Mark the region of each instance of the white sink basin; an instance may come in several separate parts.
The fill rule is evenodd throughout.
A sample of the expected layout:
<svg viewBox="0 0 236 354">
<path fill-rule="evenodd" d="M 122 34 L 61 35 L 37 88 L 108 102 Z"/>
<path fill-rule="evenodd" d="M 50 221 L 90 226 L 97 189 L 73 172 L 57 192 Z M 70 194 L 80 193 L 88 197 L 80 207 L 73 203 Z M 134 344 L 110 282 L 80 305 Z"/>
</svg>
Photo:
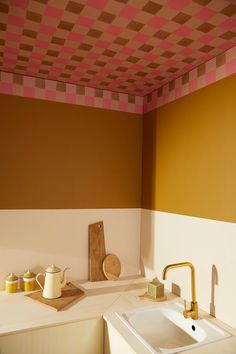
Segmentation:
<svg viewBox="0 0 236 354">
<path fill-rule="evenodd" d="M 154 307 L 134 310 L 123 313 L 115 313 L 120 319 L 129 329 L 146 347 L 152 353 L 167 353 L 171 354 L 190 349 L 231 336 L 231 335 L 214 325 L 209 321 L 205 319 L 200 319 L 196 321 L 189 319 L 185 319 L 182 313 L 183 311 L 183 306 L 178 303 L 167 303 L 162 305 L 158 305 Z"/>
</svg>

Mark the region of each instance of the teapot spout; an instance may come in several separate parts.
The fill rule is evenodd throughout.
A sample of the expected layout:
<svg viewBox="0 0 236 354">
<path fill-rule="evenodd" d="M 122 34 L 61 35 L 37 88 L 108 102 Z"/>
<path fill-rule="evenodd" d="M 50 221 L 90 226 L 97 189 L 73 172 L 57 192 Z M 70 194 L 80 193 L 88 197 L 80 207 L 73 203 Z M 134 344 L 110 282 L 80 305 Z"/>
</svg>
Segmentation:
<svg viewBox="0 0 236 354">
<path fill-rule="evenodd" d="M 65 272 L 71 268 L 66 267 L 63 272 L 63 274 L 61 284 L 61 288 L 65 287 L 66 283 L 66 277 Z"/>
</svg>

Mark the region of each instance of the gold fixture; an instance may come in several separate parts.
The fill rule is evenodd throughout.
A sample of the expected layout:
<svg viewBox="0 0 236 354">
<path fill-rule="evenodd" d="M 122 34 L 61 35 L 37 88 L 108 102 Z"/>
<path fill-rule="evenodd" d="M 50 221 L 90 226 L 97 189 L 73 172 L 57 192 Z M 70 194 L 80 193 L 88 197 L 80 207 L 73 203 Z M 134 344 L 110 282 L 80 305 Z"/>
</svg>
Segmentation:
<svg viewBox="0 0 236 354">
<path fill-rule="evenodd" d="M 196 292 L 195 273 L 195 269 L 192 263 L 188 262 L 184 262 L 180 263 L 172 264 L 166 266 L 163 271 L 163 280 L 166 280 L 166 275 L 169 269 L 183 267 L 190 267 L 191 271 L 191 284 L 192 294 L 191 309 L 187 309 L 186 302 L 186 300 L 184 300 L 184 303 L 185 309 L 183 312 L 184 317 L 186 318 L 190 317 L 194 320 L 197 320 L 198 318 L 198 304 L 196 300 Z"/>
</svg>

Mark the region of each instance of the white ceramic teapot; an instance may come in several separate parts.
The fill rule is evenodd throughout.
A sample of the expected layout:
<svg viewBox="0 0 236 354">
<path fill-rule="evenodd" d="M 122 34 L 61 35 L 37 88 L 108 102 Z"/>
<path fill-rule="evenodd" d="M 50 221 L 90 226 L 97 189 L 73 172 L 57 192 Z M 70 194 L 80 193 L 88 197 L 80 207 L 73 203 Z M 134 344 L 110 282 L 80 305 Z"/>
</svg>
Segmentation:
<svg viewBox="0 0 236 354">
<path fill-rule="evenodd" d="M 52 265 L 45 270 L 45 274 L 41 273 L 37 273 L 36 280 L 40 287 L 43 291 L 43 297 L 47 299 L 51 299 L 58 298 L 61 296 L 61 290 L 66 284 L 66 282 L 65 271 L 69 269 L 67 266 L 62 273 L 63 275 L 61 280 L 61 269 L 54 265 Z M 44 287 L 43 287 L 38 278 L 41 275 L 45 277 Z"/>
</svg>

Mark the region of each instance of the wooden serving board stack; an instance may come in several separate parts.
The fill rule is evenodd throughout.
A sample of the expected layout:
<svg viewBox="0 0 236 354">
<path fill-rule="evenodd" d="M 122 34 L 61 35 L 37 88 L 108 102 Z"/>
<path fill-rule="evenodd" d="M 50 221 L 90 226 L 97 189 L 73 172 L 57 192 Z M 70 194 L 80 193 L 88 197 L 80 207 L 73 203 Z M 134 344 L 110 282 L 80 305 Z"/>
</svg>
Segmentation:
<svg viewBox="0 0 236 354">
<path fill-rule="evenodd" d="M 121 271 L 121 267 L 120 262 L 117 256 L 110 254 L 106 255 L 104 235 L 104 229 L 103 222 L 102 221 L 89 225 L 89 281 L 100 281 L 109 279 L 110 280 L 117 280 L 119 276 Z"/>
</svg>

